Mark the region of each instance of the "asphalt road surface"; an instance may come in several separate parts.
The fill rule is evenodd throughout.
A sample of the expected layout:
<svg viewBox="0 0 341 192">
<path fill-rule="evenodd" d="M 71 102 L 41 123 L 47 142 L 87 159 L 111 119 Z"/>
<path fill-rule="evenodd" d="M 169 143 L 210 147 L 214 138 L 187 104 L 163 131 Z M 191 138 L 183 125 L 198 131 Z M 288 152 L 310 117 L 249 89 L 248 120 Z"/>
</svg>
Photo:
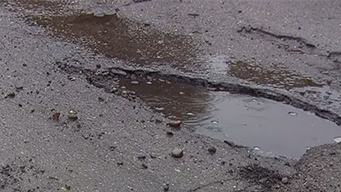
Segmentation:
<svg viewBox="0 0 341 192">
<path fill-rule="evenodd" d="M 111 77 L 108 69 L 116 69 L 117 78 L 122 73 L 150 70 L 159 71 L 156 75 L 191 80 L 213 85 L 218 82 L 227 89 L 250 93 L 257 89 L 260 96 L 285 101 L 289 104 L 309 110 L 340 125 L 341 112 L 339 90 L 341 83 L 339 74 L 341 58 L 341 1 L 226 1 L 208 0 L 94 1 L 90 0 L 61 2 L 37 0 L 6 1 L 2 0 L 0 4 L 0 118 L 0 192 L 92 191 L 177 191 L 181 192 L 200 191 L 286 191 L 298 192 L 313 191 L 337 192 L 341 190 L 341 144 L 328 144 L 311 148 L 298 161 L 282 157 L 272 158 L 255 155 L 249 148 L 237 145 L 230 141 L 224 142 L 196 134 L 183 124 L 179 130 L 167 126 L 168 119 L 151 109 L 137 97 L 110 93 L 105 82 Z M 225 63 L 254 63 L 266 69 L 284 69 L 298 76 L 294 81 L 309 80 L 292 87 L 277 87 L 278 81 L 253 80 L 238 73 L 226 73 L 225 68 L 213 69 L 209 59 L 223 56 Z M 108 22 L 115 22 L 115 31 L 109 31 L 116 41 L 104 35 L 93 34 L 93 29 L 106 33 L 102 19 L 108 18 L 105 14 L 115 14 Z M 178 157 L 171 156 L 175 147 L 184 153 Z M 278 76 L 277 80 L 285 81 L 293 75 Z M 84 20 L 70 16 L 81 13 L 86 16 Z M 172 65 L 160 65 L 160 63 L 172 63 Z M 88 21 L 92 24 L 84 26 Z"/>
</svg>

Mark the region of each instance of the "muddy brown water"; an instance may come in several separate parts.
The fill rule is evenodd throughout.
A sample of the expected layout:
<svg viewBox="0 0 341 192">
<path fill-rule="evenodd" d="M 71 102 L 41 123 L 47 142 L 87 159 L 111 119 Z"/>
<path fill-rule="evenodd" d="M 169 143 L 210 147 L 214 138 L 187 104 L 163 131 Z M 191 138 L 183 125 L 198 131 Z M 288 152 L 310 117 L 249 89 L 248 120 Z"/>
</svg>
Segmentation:
<svg viewBox="0 0 341 192">
<path fill-rule="evenodd" d="M 119 84 L 128 90 L 133 91 L 154 110 L 163 114 L 167 117 L 177 119 L 183 120 L 185 125 L 195 128 L 195 132 L 201 134 L 214 138 L 222 140 L 229 140 L 241 145 L 245 145 L 254 148 L 255 152 L 268 156 L 285 156 L 293 158 L 299 158 L 308 148 L 322 144 L 334 142 L 334 138 L 341 136 L 341 128 L 334 123 L 324 119 L 322 119 L 311 113 L 285 104 L 262 98 L 235 94 L 231 94 L 227 92 L 211 91 L 205 88 L 179 83 L 174 83 L 161 79 L 150 79 L 150 81 L 137 81 L 121 80 Z"/>
<path fill-rule="evenodd" d="M 138 66 L 150 66 L 154 64 L 161 65 L 169 65 L 180 69 L 191 63 L 195 63 L 197 59 L 197 48 L 191 36 L 182 35 L 162 32 L 156 29 L 152 29 L 148 23 L 142 23 L 136 22 L 120 17 L 116 14 L 107 15 L 89 14 L 82 13 L 82 14 L 63 16 L 27 16 L 27 22 L 34 25 L 38 25 L 49 28 L 57 37 L 70 39 L 75 43 L 82 44 L 91 48 L 97 53 L 101 53 L 108 57 L 126 61 L 134 64 Z"/>
</svg>

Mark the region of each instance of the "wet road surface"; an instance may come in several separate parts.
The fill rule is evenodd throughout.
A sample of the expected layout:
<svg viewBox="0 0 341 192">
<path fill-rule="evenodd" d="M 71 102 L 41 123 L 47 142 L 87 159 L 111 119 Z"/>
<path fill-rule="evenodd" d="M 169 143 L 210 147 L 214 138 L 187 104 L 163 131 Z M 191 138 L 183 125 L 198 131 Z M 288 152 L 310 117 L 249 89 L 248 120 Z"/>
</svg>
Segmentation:
<svg viewBox="0 0 341 192">
<path fill-rule="evenodd" d="M 128 2 L 64 2 L 35 0 L 31 1 L 3 1 L 1 5 L 1 67 L 1 93 L 2 152 L 0 177 L 1 189 L 5 191 L 56 191 L 252 191 L 256 190 L 267 191 L 339 191 L 340 144 L 325 145 L 310 149 L 298 162 L 283 158 L 267 158 L 259 155 L 284 155 L 296 158 L 300 157 L 307 147 L 339 141 L 340 125 L 337 69 L 339 56 L 337 48 L 330 40 L 337 38 L 333 32 L 328 32 L 326 36 L 314 36 L 314 41 L 303 33 L 314 34 L 315 30 L 304 28 L 299 32 L 292 26 L 285 32 L 296 34 L 276 33 L 281 27 L 277 22 L 266 23 L 273 26 L 265 29 L 259 26 L 272 11 L 268 5 L 261 7 L 247 1 L 238 3 L 215 1 L 208 5 L 205 1 L 195 2 L 138 1 Z M 305 9 L 330 8 L 329 13 L 318 16 L 322 20 L 330 14 L 339 15 L 333 1 L 323 4 L 317 3 Z M 183 123 L 179 131 L 166 126 L 168 119 L 181 119 Z M 177 160 L 170 154 L 175 147 L 183 149 L 185 156 Z M 78 111 L 76 120 L 67 117 L 70 109 Z M 228 15 L 226 21 L 206 15 L 214 13 L 219 16 Z M 192 131 L 226 141 L 222 142 L 195 134 Z M 339 20 L 331 18 L 323 26 L 327 26 Z M 301 12 L 294 12 L 297 18 L 301 18 Z M 254 13 L 259 20 L 252 23 Z M 158 71 L 145 73 L 146 68 Z M 232 34 L 228 39 L 222 36 L 227 33 Z M 305 18 L 306 22 L 312 24 L 311 18 Z M 298 3 L 297 8 L 303 7 L 305 3 Z M 276 21 L 283 21 L 279 15 Z"/>
</svg>

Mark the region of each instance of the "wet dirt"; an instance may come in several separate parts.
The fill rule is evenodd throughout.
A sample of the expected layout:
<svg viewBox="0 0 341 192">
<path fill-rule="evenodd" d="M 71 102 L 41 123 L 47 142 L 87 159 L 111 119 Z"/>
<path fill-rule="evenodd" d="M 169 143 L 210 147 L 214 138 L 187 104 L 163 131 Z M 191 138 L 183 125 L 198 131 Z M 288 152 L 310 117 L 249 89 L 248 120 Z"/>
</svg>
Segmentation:
<svg viewBox="0 0 341 192">
<path fill-rule="evenodd" d="M 49 28 L 55 36 L 73 41 L 75 43 L 87 46 L 91 48 L 97 53 L 101 53 L 108 57 L 117 59 L 141 66 L 146 65 L 150 66 L 154 64 L 159 65 L 167 65 L 182 69 L 187 65 L 192 65 L 197 59 L 196 52 L 198 51 L 191 36 L 166 33 L 153 29 L 146 23 L 140 23 L 128 20 L 120 17 L 116 14 L 109 15 L 85 14 L 81 14 L 66 16 L 27 16 L 27 22 L 32 25 L 38 25 Z"/>
<path fill-rule="evenodd" d="M 247 80 L 260 85 L 269 85 L 278 88 L 283 88 L 289 90 L 293 88 L 308 87 L 322 87 L 323 85 L 315 82 L 310 78 L 299 75 L 280 67 L 276 67 L 272 69 L 267 69 L 259 65 L 254 64 L 250 64 L 240 61 L 230 63 L 229 68 L 229 72 L 233 76 L 237 78 Z"/>
</svg>

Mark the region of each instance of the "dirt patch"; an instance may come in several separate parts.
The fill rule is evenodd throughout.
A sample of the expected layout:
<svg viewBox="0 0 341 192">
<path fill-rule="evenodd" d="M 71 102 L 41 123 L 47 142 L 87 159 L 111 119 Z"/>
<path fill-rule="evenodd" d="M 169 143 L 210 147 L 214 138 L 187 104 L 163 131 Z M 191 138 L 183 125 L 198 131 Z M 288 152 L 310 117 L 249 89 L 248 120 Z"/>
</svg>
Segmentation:
<svg viewBox="0 0 341 192">
<path fill-rule="evenodd" d="M 1 190 L 10 189 L 14 191 L 38 191 L 40 188 L 40 186 L 32 186 L 26 184 L 31 182 L 29 181 L 31 180 L 38 180 L 44 175 L 45 171 L 34 164 L 33 159 L 26 159 L 24 160 L 18 159 L 8 164 L 4 165 L 0 167 L 0 188 Z"/>
<path fill-rule="evenodd" d="M 252 164 L 254 165 L 250 165 L 240 168 L 240 172 L 241 177 L 247 180 L 263 187 L 264 188 L 268 188 L 268 189 L 280 183 L 284 177 L 277 172 L 273 170 L 268 169 L 260 166 L 256 164 Z"/>
</svg>

